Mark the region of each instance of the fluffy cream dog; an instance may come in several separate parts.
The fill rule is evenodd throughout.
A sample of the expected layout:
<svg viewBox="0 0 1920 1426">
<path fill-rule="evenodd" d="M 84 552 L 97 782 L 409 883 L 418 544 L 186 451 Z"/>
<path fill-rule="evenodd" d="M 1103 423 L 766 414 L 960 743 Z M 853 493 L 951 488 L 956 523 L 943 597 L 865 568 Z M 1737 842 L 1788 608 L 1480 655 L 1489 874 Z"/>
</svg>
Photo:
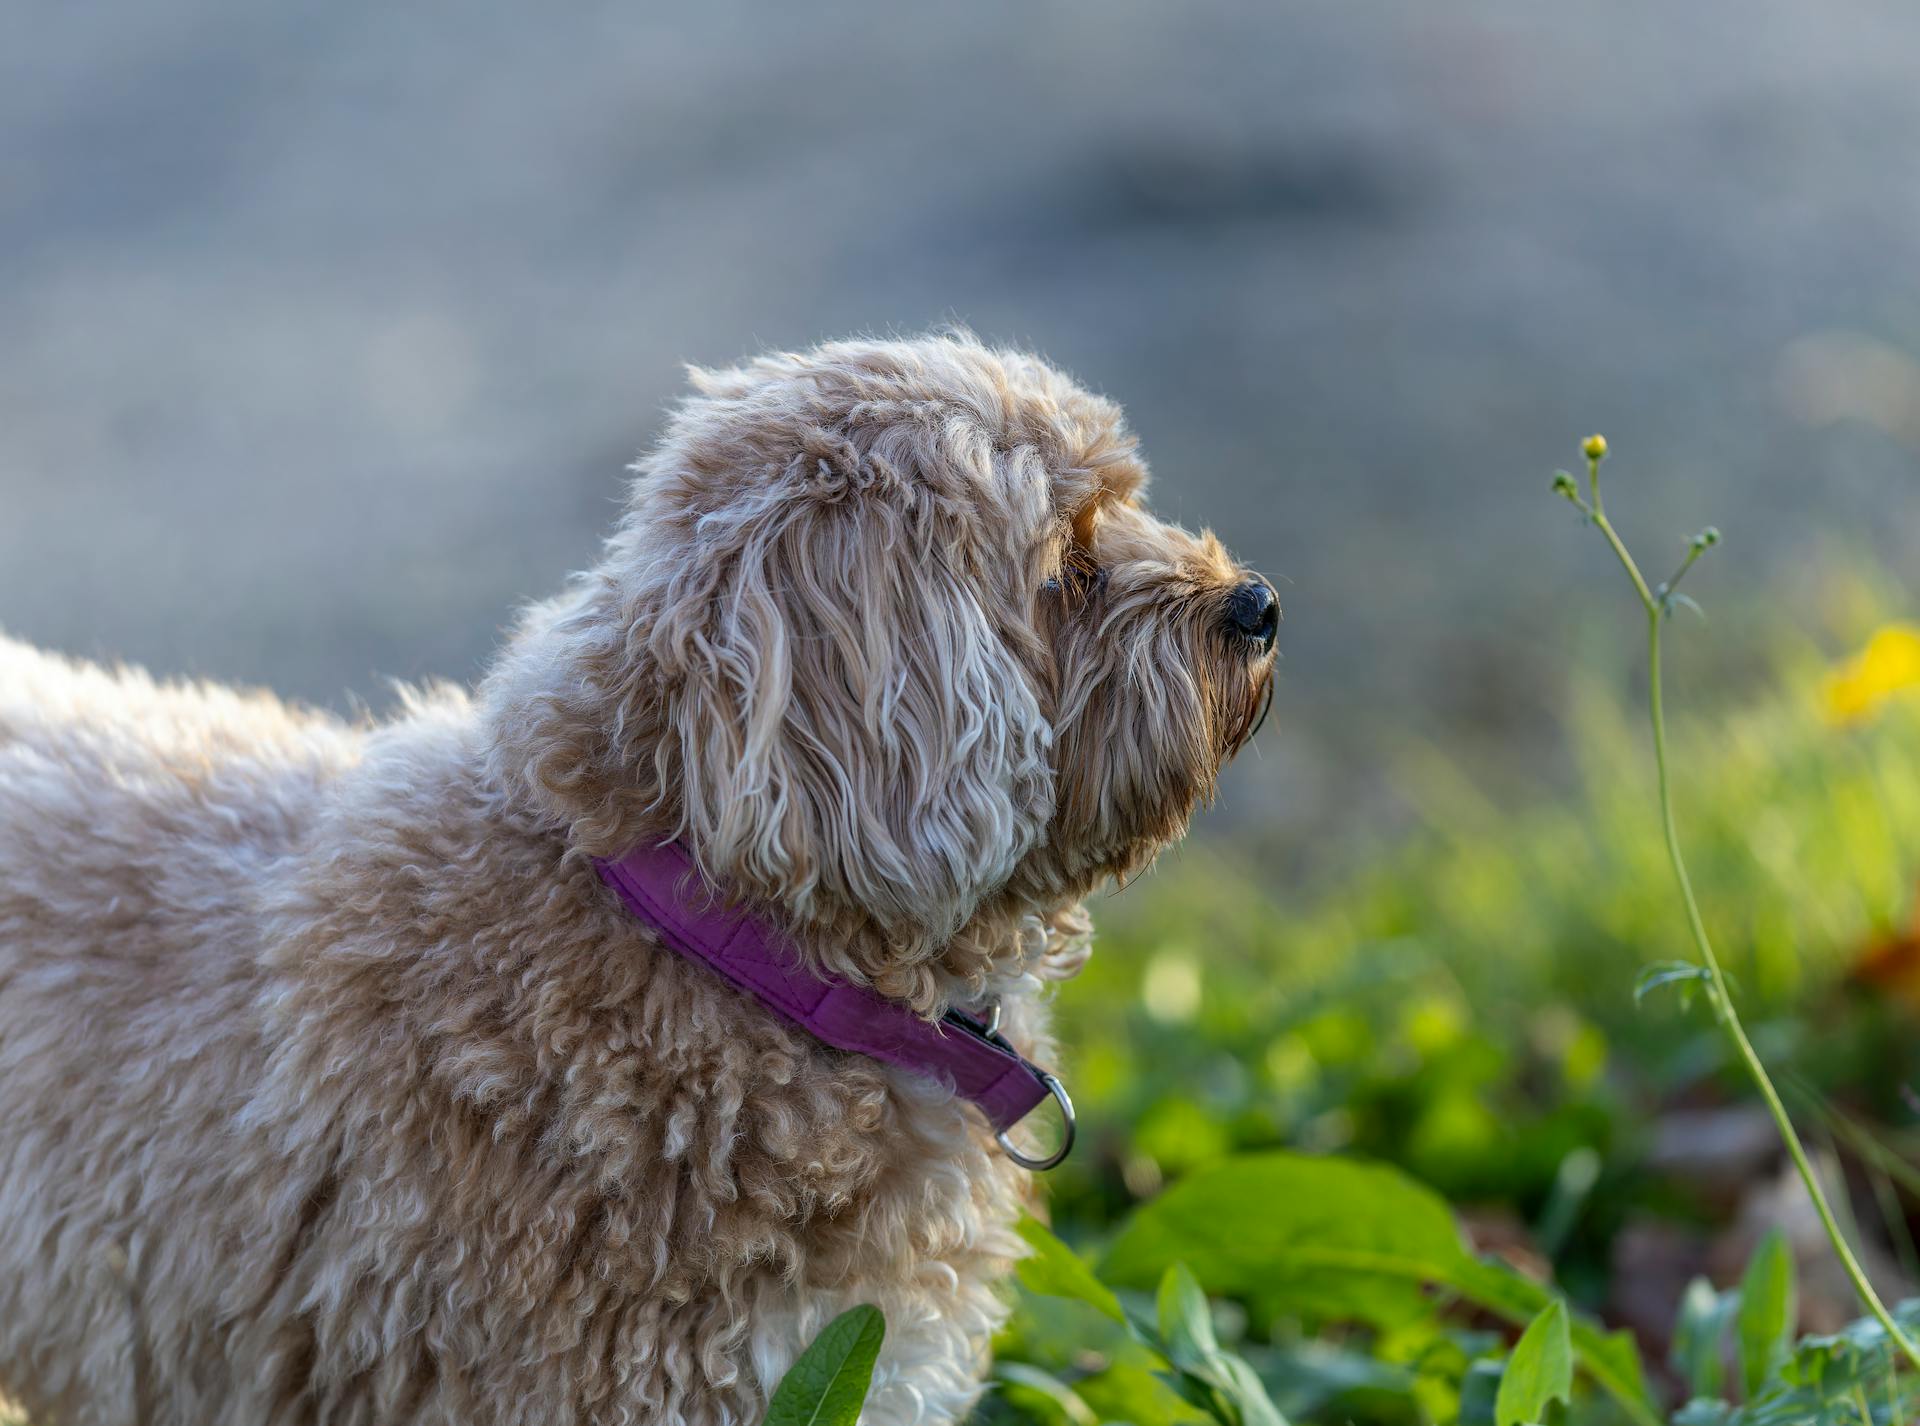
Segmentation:
<svg viewBox="0 0 1920 1426">
<path fill-rule="evenodd" d="M 677 836 L 712 884 L 787 929 L 824 971 L 869 984 L 925 1013 L 998 996 L 1014 1043 L 1050 1064 L 1041 986 L 1085 957 L 1081 896 L 1174 839 L 1254 724 L 1271 682 L 1274 598 L 1213 541 L 1156 521 L 1140 504 L 1145 472 L 1117 409 L 1034 359 L 958 337 L 842 343 L 695 375 L 598 566 L 525 617 L 475 696 L 436 689 L 381 726 L 356 727 L 259 696 L 103 671 L 0 640 L 0 1389 L 59 1423 L 736 1423 L 756 1420 L 770 1387 L 821 1324 L 852 1303 L 877 1303 L 889 1324 L 868 1421 L 951 1421 L 975 1399 L 1027 1176 L 999 1152 L 979 1114 L 935 1081 L 827 1047 L 659 942 L 597 879 L 592 859 Z"/>
</svg>

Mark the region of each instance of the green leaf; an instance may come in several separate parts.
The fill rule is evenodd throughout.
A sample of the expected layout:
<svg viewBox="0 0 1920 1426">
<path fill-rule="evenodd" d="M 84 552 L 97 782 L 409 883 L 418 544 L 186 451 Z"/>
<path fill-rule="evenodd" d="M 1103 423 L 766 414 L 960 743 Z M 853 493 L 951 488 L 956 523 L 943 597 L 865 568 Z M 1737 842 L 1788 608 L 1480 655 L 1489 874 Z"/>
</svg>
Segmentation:
<svg viewBox="0 0 1920 1426">
<path fill-rule="evenodd" d="M 854 1426 L 863 1407 L 885 1331 L 884 1317 L 876 1307 L 862 1304 L 842 1314 L 827 1325 L 788 1370 L 769 1401 L 763 1426 Z"/>
<path fill-rule="evenodd" d="M 1104 1258 L 1102 1276 L 1116 1286 L 1149 1288 L 1170 1265 L 1183 1260 L 1210 1291 L 1253 1299 L 1272 1312 L 1353 1318 L 1392 1325 L 1432 1310 L 1424 1285 L 1441 1286 L 1517 1325 L 1526 1325 L 1554 1297 L 1501 1263 L 1477 1259 L 1466 1250 L 1450 1210 L 1438 1196 L 1394 1169 L 1347 1160 L 1276 1151 L 1235 1157 L 1182 1179 L 1129 1217 Z M 1575 1316 L 1570 1323 L 1570 1338 L 1581 1366 L 1643 1426 L 1654 1426 L 1658 1419 L 1630 1335 L 1608 1334 Z"/>
<path fill-rule="evenodd" d="M 1095 1412 L 1101 1422 L 1129 1422 L 1137 1426 L 1202 1426 L 1212 1420 L 1206 1413 L 1183 1399 L 1157 1375 L 1137 1366 L 1117 1365 L 1075 1383 L 1076 1394 Z"/>
<path fill-rule="evenodd" d="M 1503 1364 L 1494 1358 L 1485 1358 L 1471 1363 L 1461 1381 L 1458 1414 L 1458 1426 L 1493 1426 L 1496 1396 L 1503 1373 Z"/>
<path fill-rule="evenodd" d="M 1651 992 L 1669 985 L 1679 984 L 1691 989 L 1694 984 L 1710 980 L 1710 973 L 1702 966 L 1688 961 L 1663 961 L 1646 965 L 1636 978 L 1633 990 L 1634 1001 L 1638 1006 Z"/>
<path fill-rule="evenodd" d="M 1429 1345 L 1423 1350 L 1412 1343 L 1420 1334 L 1417 1329 L 1396 1340 L 1365 1342 L 1343 1345 L 1309 1337 L 1266 1348 L 1256 1368 L 1278 1410 L 1290 1417 L 1325 1415 L 1322 1409 L 1337 1398 L 1363 1392 L 1368 1398 L 1398 1398 L 1413 1406 L 1426 1368 L 1432 1367 L 1433 1387 L 1458 1376 L 1454 1363 L 1446 1360 L 1446 1341 L 1435 1328 L 1425 1336 Z M 1446 1412 L 1428 1412 L 1429 1419 L 1452 1414 L 1451 1399 Z M 1402 1355 L 1388 1357 L 1396 1349 Z"/>
<path fill-rule="evenodd" d="M 1777 1369 L 1780 1380 L 1791 1385 L 1809 1388 L 1824 1395 L 1850 1391 L 1857 1383 L 1880 1383 L 1895 1365 L 1896 1353 L 1889 1335 L 1875 1319 L 1862 1317 L 1832 1334 L 1801 1337 L 1793 1346 L 1791 1354 Z M 1895 1308 L 1895 1318 L 1910 1332 L 1911 1301 Z"/>
<path fill-rule="evenodd" d="M 1272 1152 L 1238 1157 L 1191 1174 L 1130 1216 L 1106 1254 L 1101 1275 L 1116 1286 L 1151 1287 L 1175 1261 L 1184 1261 L 1211 1291 L 1251 1297 L 1273 1310 L 1392 1324 L 1412 1319 L 1429 1310 L 1421 1282 L 1443 1279 L 1451 1266 L 1467 1257 L 1451 1212 L 1439 1198 L 1393 1169 L 1338 1159 Z"/>
<path fill-rule="evenodd" d="M 1092 1409 L 1069 1385 L 1040 1368 L 1022 1362 L 997 1362 L 992 1371 L 1002 1393 L 1015 1407 L 1024 1407 L 1044 1419 L 1064 1422 L 1068 1426 L 1098 1426 L 1098 1419 Z"/>
<path fill-rule="evenodd" d="M 1031 1292 L 1077 1300 L 1088 1304 L 1116 1322 L 1126 1324 L 1125 1312 L 1115 1294 L 1097 1279 L 1090 1268 L 1071 1248 L 1031 1215 L 1023 1215 L 1016 1229 L 1033 1251 L 1017 1265 L 1018 1280 Z"/>
<path fill-rule="evenodd" d="M 1495 1426 L 1522 1426 L 1542 1420 L 1549 1401 L 1571 1402 L 1573 1362 L 1568 1315 L 1564 1302 L 1555 1299 L 1529 1324 L 1517 1343 L 1503 1372 L 1495 1401 Z"/>
<path fill-rule="evenodd" d="M 1704 621 L 1706 616 L 1702 607 L 1689 596 L 1675 592 L 1669 592 L 1662 601 L 1663 613 L 1670 618 L 1675 607 L 1686 607 Z"/>
<path fill-rule="evenodd" d="M 1214 1329 L 1206 1295 L 1189 1269 L 1182 1263 L 1176 1263 L 1167 1269 L 1159 1287 L 1156 1301 L 1159 1333 L 1168 1358 L 1180 1369 L 1199 1374 L 1219 1358 L 1221 1351 Z"/>
<path fill-rule="evenodd" d="M 1230 1401 L 1242 1426 L 1288 1426 L 1288 1422 L 1272 1401 L 1261 1378 L 1243 1358 L 1231 1353 L 1223 1353 L 1220 1365 L 1226 1379 L 1220 1388 Z"/>
<path fill-rule="evenodd" d="M 1777 1229 L 1770 1230 L 1756 1247 L 1742 1278 L 1735 1336 L 1742 1384 L 1747 1400 L 1753 1400 L 1775 1366 L 1788 1350 L 1797 1316 L 1797 1300 L 1792 1252 L 1784 1235 Z"/>
<path fill-rule="evenodd" d="M 1728 1322 L 1739 1299 L 1733 1294 L 1720 1294 L 1706 1278 L 1696 1276 L 1689 1284 L 1683 1296 L 1672 1334 L 1670 1364 L 1687 1380 L 1693 1397 L 1717 1397 L 1722 1390 L 1724 1374 L 1722 1343 Z"/>
<path fill-rule="evenodd" d="M 1185 1264 L 1174 1263 L 1163 1276 L 1156 1299 L 1159 1342 L 1171 1364 L 1224 1399 L 1232 1420 L 1243 1426 L 1286 1426 L 1285 1419 L 1273 1404 L 1261 1379 L 1243 1359 L 1222 1349 L 1214 1329 L 1210 1305 L 1203 1289 Z"/>
<path fill-rule="evenodd" d="M 1641 1423 L 1658 1423 L 1652 1397 L 1647 1388 L 1637 1346 L 1630 1332 L 1620 1330 L 1609 1333 L 1577 1314 L 1569 1314 L 1570 1337 L 1579 1366 Z M 1500 1260 L 1471 1259 L 1450 1284 L 1462 1297 L 1518 1326 L 1527 1323 L 1555 1299 L 1553 1294 Z"/>
</svg>

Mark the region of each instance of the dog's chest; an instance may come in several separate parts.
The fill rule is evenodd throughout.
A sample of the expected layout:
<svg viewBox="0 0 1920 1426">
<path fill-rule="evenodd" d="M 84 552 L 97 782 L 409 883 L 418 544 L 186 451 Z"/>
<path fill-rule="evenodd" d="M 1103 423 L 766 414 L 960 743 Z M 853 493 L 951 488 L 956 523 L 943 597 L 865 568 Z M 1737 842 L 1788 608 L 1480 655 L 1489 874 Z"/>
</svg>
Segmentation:
<svg viewBox="0 0 1920 1426">
<path fill-rule="evenodd" d="M 547 865 L 494 829 L 492 865 L 545 878 L 537 896 L 511 874 L 479 886 L 421 885 L 391 862 L 457 864 L 450 849 L 399 847 L 388 864 L 357 868 L 355 897 L 312 896 L 305 942 L 281 958 L 274 1077 L 263 1093 L 300 1124 L 286 1138 L 332 1148 L 310 1175 L 325 1210 L 291 1232 L 262 1214 L 257 1256 L 289 1266 L 270 1296 L 286 1305 L 322 1301 L 311 1325 L 317 1343 L 376 1343 L 382 1360 L 435 1355 L 437 1376 L 484 1401 L 563 1393 L 592 1421 L 623 1403 L 653 1421 L 755 1420 L 767 1391 L 824 1322 L 856 1301 L 877 1304 L 890 1323 L 868 1419 L 934 1423 L 959 1414 L 974 1397 L 988 1342 L 1005 1311 L 995 1291 L 1015 1256 L 1019 1181 L 978 1122 L 940 1087 L 877 1062 L 827 1049 L 651 939 L 612 904 L 589 869 Z"/>
</svg>

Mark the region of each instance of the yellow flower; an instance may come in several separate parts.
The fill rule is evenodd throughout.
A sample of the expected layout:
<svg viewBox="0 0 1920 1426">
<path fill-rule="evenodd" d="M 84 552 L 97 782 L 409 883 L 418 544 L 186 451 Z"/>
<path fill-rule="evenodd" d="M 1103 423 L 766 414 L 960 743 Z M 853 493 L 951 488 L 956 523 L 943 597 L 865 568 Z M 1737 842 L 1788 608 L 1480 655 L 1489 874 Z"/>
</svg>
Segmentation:
<svg viewBox="0 0 1920 1426">
<path fill-rule="evenodd" d="M 1589 460 L 1598 460 L 1605 457 L 1608 451 L 1608 445 L 1604 436 L 1596 433 L 1586 438 L 1582 443 L 1582 452 Z"/>
<path fill-rule="evenodd" d="M 1875 715 L 1889 699 L 1904 692 L 1920 689 L 1920 626 L 1895 622 L 1876 631 L 1860 653 L 1837 667 L 1823 680 L 1822 697 L 1824 712 L 1831 723 L 1843 725 L 1863 721 Z"/>
</svg>

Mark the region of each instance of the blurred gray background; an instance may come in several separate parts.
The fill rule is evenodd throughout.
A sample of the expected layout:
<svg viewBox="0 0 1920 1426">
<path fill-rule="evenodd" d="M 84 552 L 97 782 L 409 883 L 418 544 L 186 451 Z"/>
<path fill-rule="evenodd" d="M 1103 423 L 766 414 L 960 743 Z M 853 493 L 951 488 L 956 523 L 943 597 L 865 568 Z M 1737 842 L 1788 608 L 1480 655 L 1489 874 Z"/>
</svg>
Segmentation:
<svg viewBox="0 0 1920 1426">
<path fill-rule="evenodd" d="M 1623 595 L 1602 554 L 1542 492 L 1589 428 L 1610 433 L 1624 527 L 1657 552 L 1711 518 L 1731 537 L 1713 596 L 1762 618 L 1781 576 L 1837 542 L 1903 566 L 1913 551 L 1920 373 L 1920 9 L 1894 0 L 1183 4 L 1081 3 L 410 6 L 182 0 L 91 7 L 15 0 L 0 71 L 0 627 L 64 651 L 251 683 L 338 708 L 387 702 L 387 678 L 474 677 L 515 607 L 588 561 L 615 511 L 622 466 L 648 441 L 687 361 L 723 362 L 763 346 L 951 321 L 1040 350 L 1126 403 L 1156 467 L 1157 504 L 1189 524 L 1208 524 L 1281 583 L 1285 661 L 1275 721 L 1215 824 L 1328 836 L 1382 797 L 1390 750 L 1430 739 L 1492 774 L 1544 740 L 1582 604 Z"/>
</svg>

